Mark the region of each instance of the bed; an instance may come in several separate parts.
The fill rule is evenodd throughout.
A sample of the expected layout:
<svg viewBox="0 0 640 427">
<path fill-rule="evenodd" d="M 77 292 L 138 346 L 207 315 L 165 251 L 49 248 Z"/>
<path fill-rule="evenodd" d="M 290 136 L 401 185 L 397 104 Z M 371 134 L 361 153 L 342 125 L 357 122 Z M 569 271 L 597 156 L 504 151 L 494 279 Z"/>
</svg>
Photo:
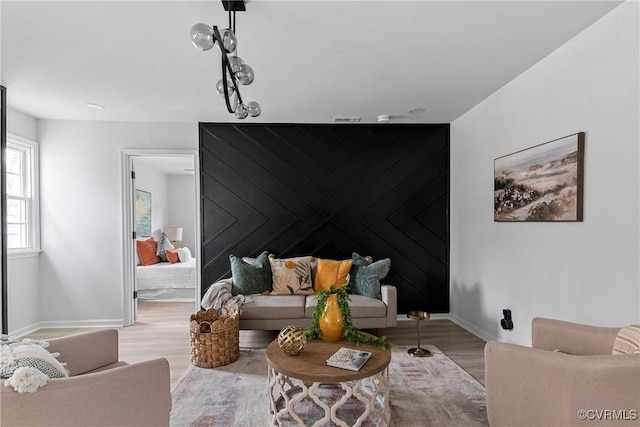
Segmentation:
<svg viewBox="0 0 640 427">
<path fill-rule="evenodd" d="M 137 290 L 138 299 L 149 300 L 194 300 L 195 296 L 196 276 L 196 260 L 192 257 L 189 261 L 172 263 L 164 262 L 145 266 L 139 265 L 136 268 Z"/>
</svg>

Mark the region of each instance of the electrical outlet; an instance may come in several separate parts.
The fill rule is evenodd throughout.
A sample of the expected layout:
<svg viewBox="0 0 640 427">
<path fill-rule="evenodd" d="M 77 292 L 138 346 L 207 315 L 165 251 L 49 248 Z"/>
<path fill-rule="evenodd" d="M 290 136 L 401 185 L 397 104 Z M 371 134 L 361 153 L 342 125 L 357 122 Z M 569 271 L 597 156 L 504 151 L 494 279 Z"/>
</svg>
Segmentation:
<svg viewBox="0 0 640 427">
<path fill-rule="evenodd" d="M 501 319 L 501 325 L 504 330 L 512 330 L 513 328 L 512 314 L 510 309 L 503 309 L 503 319 Z"/>
</svg>

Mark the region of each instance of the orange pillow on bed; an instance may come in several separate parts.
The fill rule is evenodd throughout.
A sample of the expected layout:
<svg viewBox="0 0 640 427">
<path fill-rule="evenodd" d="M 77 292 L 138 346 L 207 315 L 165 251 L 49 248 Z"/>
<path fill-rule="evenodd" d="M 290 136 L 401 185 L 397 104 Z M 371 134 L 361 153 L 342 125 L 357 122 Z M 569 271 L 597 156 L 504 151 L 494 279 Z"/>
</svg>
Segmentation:
<svg viewBox="0 0 640 427">
<path fill-rule="evenodd" d="M 172 264 L 180 261 L 179 260 L 178 250 L 174 249 L 168 249 L 165 251 L 168 262 Z"/>
<path fill-rule="evenodd" d="M 157 243 L 153 237 L 148 238 L 150 239 L 144 240 L 136 240 L 136 247 L 140 262 L 143 266 L 155 264 L 161 261 L 160 257 L 156 253 L 157 247 Z"/>
</svg>

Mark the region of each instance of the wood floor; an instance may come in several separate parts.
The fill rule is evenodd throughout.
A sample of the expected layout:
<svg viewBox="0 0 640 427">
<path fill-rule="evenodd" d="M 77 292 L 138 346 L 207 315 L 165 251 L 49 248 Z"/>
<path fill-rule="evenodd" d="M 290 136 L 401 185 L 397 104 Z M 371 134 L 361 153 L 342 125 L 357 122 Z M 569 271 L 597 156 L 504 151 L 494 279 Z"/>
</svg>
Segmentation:
<svg viewBox="0 0 640 427">
<path fill-rule="evenodd" d="M 190 362 L 190 344 L 188 328 L 189 317 L 194 307 L 194 302 L 161 302 L 139 301 L 138 318 L 134 326 L 118 328 L 120 343 L 120 359 L 132 363 L 159 357 L 164 357 L 169 361 L 171 369 L 171 384 L 174 385 Z M 484 384 L 484 341 L 447 319 L 434 319 L 421 322 L 421 344 L 431 344 L 436 346 L 481 383 Z M 416 328 L 415 321 L 407 319 L 399 321 L 398 327 L 385 330 L 388 341 L 398 345 L 416 345 Z M 240 331 L 240 347 L 257 348 L 266 347 L 276 336 L 278 332 L 264 331 Z M 91 329 L 42 329 L 28 335 L 27 337 L 36 340 L 46 339 L 83 332 Z"/>
</svg>

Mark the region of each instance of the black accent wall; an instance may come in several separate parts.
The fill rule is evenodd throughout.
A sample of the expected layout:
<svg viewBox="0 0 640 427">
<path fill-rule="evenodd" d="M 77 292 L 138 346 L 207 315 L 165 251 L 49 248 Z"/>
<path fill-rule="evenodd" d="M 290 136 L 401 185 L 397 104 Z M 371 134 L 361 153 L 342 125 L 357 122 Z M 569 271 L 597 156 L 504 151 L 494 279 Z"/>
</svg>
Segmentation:
<svg viewBox="0 0 640 427">
<path fill-rule="evenodd" d="M 378 258 L 391 258 L 391 270 L 385 281 L 398 287 L 398 312 L 421 309 L 436 313 L 449 312 L 449 124 L 412 125 L 242 124 L 200 123 L 202 266 L 203 291 L 219 278 L 231 276 L 228 255 L 254 256 L 265 250 L 282 257 L 307 255 L 335 259 L 349 259 L 353 251 Z"/>
</svg>

